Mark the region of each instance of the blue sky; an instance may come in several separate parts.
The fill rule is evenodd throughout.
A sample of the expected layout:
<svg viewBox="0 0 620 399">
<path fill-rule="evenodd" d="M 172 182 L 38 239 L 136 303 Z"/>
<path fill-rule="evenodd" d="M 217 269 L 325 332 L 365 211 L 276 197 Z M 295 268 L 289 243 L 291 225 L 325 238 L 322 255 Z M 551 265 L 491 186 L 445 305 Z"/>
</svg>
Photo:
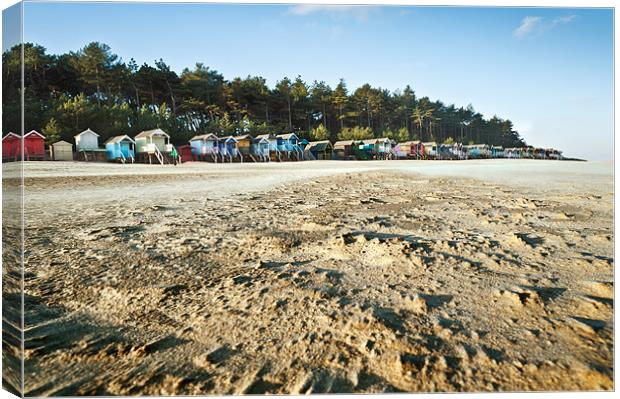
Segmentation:
<svg viewBox="0 0 620 399">
<path fill-rule="evenodd" d="M 75 51 L 91 41 L 104 42 L 126 61 L 133 57 L 140 64 L 162 58 L 177 71 L 201 62 L 220 72 L 229 80 L 237 76 L 258 75 L 266 78 L 270 86 L 283 77 L 301 75 L 305 81 L 322 80 L 334 86 L 342 76 L 351 90 L 365 83 L 393 90 L 411 84 L 417 95 L 465 106 L 470 103 L 488 118 L 494 114 L 511 120 L 530 145 L 562 148 L 566 155 L 599 160 L 613 159 L 613 11 L 609 9 L 416 7 L 395 6 L 375 7 L 290 5 L 265 5 L 37 3 L 32 1 L 24 7 L 24 40 L 41 44 L 52 53 Z"/>
</svg>

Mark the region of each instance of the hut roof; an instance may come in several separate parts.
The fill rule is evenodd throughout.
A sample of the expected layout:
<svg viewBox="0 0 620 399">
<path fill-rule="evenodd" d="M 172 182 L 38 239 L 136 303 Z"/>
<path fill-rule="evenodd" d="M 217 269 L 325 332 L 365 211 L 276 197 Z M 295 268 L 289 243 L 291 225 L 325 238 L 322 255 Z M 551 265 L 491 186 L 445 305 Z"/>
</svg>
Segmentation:
<svg viewBox="0 0 620 399">
<path fill-rule="evenodd" d="M 343 148 L 346 146 L 350 146 L 355 144 L 357 142 L 354 140 L 345 140 L 341 141 L 336 141 L 333 146 L 335 148 Z"/>
<path fill-rule="evenodd" d="M 235 138 L 237 141 L 242 140 L 252 140 L 253 138 L 252 136 L 248 134 L 243 134 L 245 135 L 235 136 Z"/>
<path fill-rule="evenodd" d="M 95 136 L 100 137 L 99 134 L 98 134 L 90 129 L 91 128 L 87 128 L 87 129 L 78 134 L 74 136 L 76 138 L 88 133 L 94 134 Z"/>
<path fill-rule="evenodd" d="M 226 142 L 230 141 L 234 141 L 236 143 L 238 141 L 235 137 L 231 135 L 232 136 L 226 136 L 221 138 L 221 140 L 224 140 Z"/>
<path fill-rule="evenodd" d="M 329 148 L 333 148 L 330 141 L 328 140 L 324 140 L 322 141 L 310 142 L 309 141 L 307 149 L 308 148 L 311 150 L 320 151 L 324 151 Z"/>
<path fill-rule="evenodd" d="M 123 141 L 128 140 L 135 144 L 135 141 L 132 139 L 127 135 L 117 135 L 119 136 L 115 136 L 108 139 L 104 144 L 112 144 L 119 143 Z"/>
<path fill-rule="evenodd" d="M 219 139 L 219 137 L 212 133 L 208 133 L 210 134 L 206 134 L 198 135 L 193 137 L 188 141 L 204 141 L 211 140 L 218 141 Z"/>
<path fill-rule="evenodd" d="M 253 139 L 254 143 L 269 143 L 269 139 L 268 141 L 267 138 L 258 136 L 257 137 Z"/>
<path fill-rule="evenodd" d="M 298 140 L 298 136 L 294 133 L 289 133 L 285 134 L 280 134 L 275 137 L 281 138 L 287 140 L 288 140 L 293 137 L 297 138 Z"/>
<path fill-rule="evenodd" d="M 6 134 L 2 139 L 3 141 L 8 138 L 14 137 L 19 139 L 20 138 L 22 137 L 12 132 L 10 132 Z"/>
<path fill-rule="evenodd" d="M 360 141 L 364 144 L 373 144 L 377 143 L 378 140 L 373 138 L 374 139 L 366 139 Z"/>
<path fill-rule="evenodd" d="M 268 140 L 272 140 L 276 138 L 276 136 L 274 134 L 270 133 L 266 134 L 257 135 L 256 138 L 264 138 Z"/>
<path fill-rule="evenodd" d="M 25 134 L 24 137 L 25 138 L 33 134 L 38 136 L 43 139 L 45 139 L 45 136 L 35 130 L 31 130 L 31 131 Z"/>
<path fill-rule="evenodd" d="M 52 144 L 53 147 L 60 146 L 73 146 L 72 144 L 63 140 L 56 142 Z"/>
<path fill-rule="evenodd" d="M 135 136 L 136 140 L 138 138 L 144 138 L 156 136 L 164 136 L 168 138 L 170 138 L 170 136 L 165 132 L 161 129 L 158 128 L 156 129 L 144 131 Z"/>
</svg>

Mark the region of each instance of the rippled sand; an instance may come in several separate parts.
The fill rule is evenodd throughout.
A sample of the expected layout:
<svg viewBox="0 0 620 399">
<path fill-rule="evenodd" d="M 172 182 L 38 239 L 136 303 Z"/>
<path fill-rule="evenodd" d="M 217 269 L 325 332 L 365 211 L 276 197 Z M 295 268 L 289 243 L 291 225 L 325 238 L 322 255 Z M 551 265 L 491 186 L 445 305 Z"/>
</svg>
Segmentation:
<svg viewBox="0 0 620 399">
<path fill-rule="evenodd" d="M 433 391 L 584 390 L 613 389 L 613 184 L 611 164 L 496 160 L 459 162 L 319 162 L 229 165 L 189 164 L 176 167 L 63 163 L 30 163 L 26 165 L 27 221 L 26 312 L 26 395 L 96 395 Z"/>
</svg>

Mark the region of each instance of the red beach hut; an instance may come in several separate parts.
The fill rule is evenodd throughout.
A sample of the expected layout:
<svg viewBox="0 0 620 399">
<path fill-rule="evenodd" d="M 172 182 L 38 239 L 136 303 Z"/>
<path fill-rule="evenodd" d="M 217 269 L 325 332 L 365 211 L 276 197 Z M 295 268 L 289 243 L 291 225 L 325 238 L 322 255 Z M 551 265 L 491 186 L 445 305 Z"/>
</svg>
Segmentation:
<svg viewBox="0 0 620 399">
<path fill-rule="evenodd" d="M 44 160 L 46 155 L 45 150 L 45 136 L 38 132 L 33 130 L 24 135 L 24 160 Z"/>
<path fill-rule="evenodd" d="M 20 153 L 21 143 L 21 137 L 14 133 L 10 132 L 2 138 L 2 162 L 11 161 L 17 161 Z"/>
<path fill-rule="evenodd" d="M 177 146 L 177 150 L 179 157 L 180 155 L 180 161 L 183 162 L 191 161 L 194 159 L 193 158 L 190 145 L 182 145 L 178 147 Z"/>
</svg>

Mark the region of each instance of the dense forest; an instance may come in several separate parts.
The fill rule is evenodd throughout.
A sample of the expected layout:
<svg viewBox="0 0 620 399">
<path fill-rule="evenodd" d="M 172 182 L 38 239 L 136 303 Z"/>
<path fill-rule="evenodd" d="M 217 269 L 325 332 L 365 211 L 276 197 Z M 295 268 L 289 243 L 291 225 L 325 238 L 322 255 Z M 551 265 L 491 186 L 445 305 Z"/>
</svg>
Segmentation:
<svg viewBox="0 0 620 399">
<path fill-rule="evenodd" d="M 34 129 L 44 133 L 50 143 L 62 139 L 72 142 L 74 135 L 88 128 L 100 133 L 102 141 L 111 136 L 125 134 L 132 136 L 141 131 L 158 127 L 169 133 L 174 144 L 186 143 L 194 134 L 211 133 L 225 135 L 294 132 L 309 140 L 390 137 L 398 141 L 413 139 L 443 142 L 484 143 L 509 147 L 526 145 L 510 121 L 494 116 L 487 120 L 471 106 L 459 107 L 417 96 L 409 85 L 394 92 L 366 84 L 354 90 L 348 88 L 343 78 L 334 89 L 322 81 L 306 82 L 299 76 L 292 78 L 284 77 L 271 89 L 264 78 L 257 76 L 228 80 L 220 73 L 200 63 L 177 74 L 161 59 L 152 64 L 137 65 L 133 59 L 123 62 L 107 45 L 94 42 L 75 52 L 57 55 L 47 54 L 45 48 L 34 44 L 24 44 L 25 127 L 27 131 Z M 3 54 L 3 132 L 20 131 L 21 46 L 15 46 Z"/>
</svg>

